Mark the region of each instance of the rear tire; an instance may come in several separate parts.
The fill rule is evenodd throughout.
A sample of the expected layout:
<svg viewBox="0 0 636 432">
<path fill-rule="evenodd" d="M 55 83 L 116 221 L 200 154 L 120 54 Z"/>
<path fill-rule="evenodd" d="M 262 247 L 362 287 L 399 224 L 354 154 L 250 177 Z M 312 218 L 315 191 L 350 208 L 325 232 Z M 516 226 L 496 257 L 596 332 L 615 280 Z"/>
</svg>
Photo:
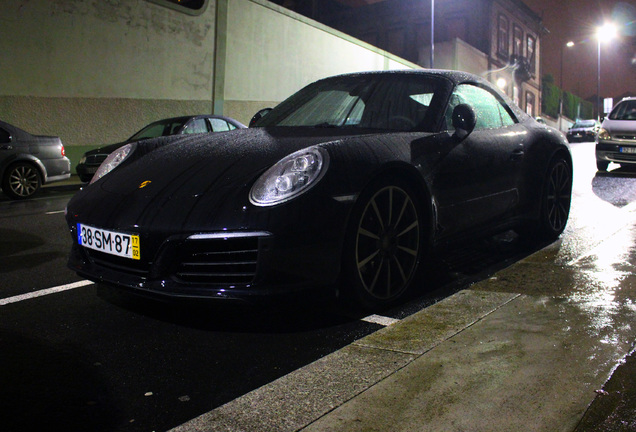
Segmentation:
<svg viewBox="0 0 636 432">
<path fill-rule="evenodd" d="M 343 260 L 344 282 L 343 292 L 347 299 L 363 309 L 375 309 L 387 307 L 401 300 L 410 288 L 420 265 L 423 250 L 425 231 L 422 205 L 416 192 L 408 183 L 399 179 L 382 179 L 375 182 L 361 194 L 353 211 L 347 235 Z"/>
<path fill-rule="evenodd" d="M 2 188 L 4 193 L 12 199 L 24 199 L 32 197 L 40 190 L 42 182 L 40 172 L 36 167 L 29 163 L 24 162 L 20 162 L 9 166 L 4 175 L 2 182 Z"/>
</svg>

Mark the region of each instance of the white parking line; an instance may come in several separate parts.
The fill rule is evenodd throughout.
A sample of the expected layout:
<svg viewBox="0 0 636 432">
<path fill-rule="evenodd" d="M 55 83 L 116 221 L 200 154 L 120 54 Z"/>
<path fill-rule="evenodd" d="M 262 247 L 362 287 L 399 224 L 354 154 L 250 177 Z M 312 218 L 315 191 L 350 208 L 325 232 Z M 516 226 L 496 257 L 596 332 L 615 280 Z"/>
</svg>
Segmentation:
<svg viewBox="0 0 636 432">
<path fill-rule="evenodd" d="M 0 306 L 1 306 L 43 296 L 47 295 L 61 292 L 93 284 L 93 282 L 86 280 L 50 288 L 29 293 L 6 298 L 0 300 Z"/>
<path fill-rule="evenodd" d="M 361 321 L 382 325 L 387 327 L 397 323 L 401 320 L 388 317 L 377 315 L 371 315 L 361 319 L 363 320 Z"/>
</svg>

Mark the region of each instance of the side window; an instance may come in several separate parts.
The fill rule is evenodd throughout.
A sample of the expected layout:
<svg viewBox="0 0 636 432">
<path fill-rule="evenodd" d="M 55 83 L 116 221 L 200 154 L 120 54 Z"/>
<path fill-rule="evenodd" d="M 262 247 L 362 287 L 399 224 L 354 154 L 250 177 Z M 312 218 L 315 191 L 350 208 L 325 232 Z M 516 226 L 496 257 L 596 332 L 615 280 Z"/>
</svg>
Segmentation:
<svg viewBox="0 0 636 432">
<path fill-rule="evenodd" d="M 209 132 L 205 119 L 200 118 L 202 119 L 195 119 L 190 122 L 187 126 L 184 132 L 185 133 L 189 134 L 198 133 L 205 133 Z"/>
<path fill-rule="evenodd" d="M 2 128 L 0 128 L 0 143 L 8 143 L 10 142 L 11 134 L 6 130 Z"/>
<path fill-rule="evenodd" d="M 474 108 L 476 115 L 476 124 L 475 129 L 488 129 L 499 128 L 512 125 L 515 121 L 506 110 L 496 96 L 485 89 L 472 84 L 460 84 L 455 90 L 451 97 L 446 113 L 447 128 L 452 131 L 451 115 L 454 108 L 461 103 L 466 103 Z"/>
<path fill-rule="evenodd" d="M 231 130 L 230 126 L 226 121 L 221 119 L 211 118 L 210 120 L 209 118 L 212 127 L 212 131 L 215 132 L 227 131 Z"/>
</svg>

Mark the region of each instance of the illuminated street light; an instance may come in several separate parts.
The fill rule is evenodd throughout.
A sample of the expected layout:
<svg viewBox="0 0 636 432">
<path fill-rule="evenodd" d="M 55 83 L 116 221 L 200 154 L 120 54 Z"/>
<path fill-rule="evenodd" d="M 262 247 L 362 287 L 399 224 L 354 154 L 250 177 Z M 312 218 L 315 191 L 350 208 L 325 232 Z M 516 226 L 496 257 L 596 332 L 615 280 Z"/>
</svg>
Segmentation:
<svg viewBox="0 0 636 432">
<path fill-rule="evenodd" d="M 600 122 L 602 108 L 602 104 L 603 104 L 600 93 L 601 83 L 601 43 L 604 41 L 609 41 L 617 36 L 617 30 L 616 26 L 610 23 L 607 23 L 597 29 L 598 51 L 597 78 L 597 107 L 598 113 L 597 118 Z"/>
</svg>

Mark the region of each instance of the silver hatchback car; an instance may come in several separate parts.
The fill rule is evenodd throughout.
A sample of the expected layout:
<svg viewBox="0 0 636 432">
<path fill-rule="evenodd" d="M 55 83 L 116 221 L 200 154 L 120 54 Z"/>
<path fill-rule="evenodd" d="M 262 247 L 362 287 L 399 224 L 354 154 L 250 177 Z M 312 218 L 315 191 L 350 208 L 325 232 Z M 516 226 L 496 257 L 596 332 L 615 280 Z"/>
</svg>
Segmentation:
<svg viewBox="0 0 636 432">
<path fill-rule="evenodd" d="M 609 115 L 603 122 L 597 136 L 596 143 L 596 153 L 597 169 L 600 171 L 606 171 L 610 162 L 617 163 L 621 165 L 636 165 L 636 97 L 627 97 L 616 104 Z"/>
</svg>

